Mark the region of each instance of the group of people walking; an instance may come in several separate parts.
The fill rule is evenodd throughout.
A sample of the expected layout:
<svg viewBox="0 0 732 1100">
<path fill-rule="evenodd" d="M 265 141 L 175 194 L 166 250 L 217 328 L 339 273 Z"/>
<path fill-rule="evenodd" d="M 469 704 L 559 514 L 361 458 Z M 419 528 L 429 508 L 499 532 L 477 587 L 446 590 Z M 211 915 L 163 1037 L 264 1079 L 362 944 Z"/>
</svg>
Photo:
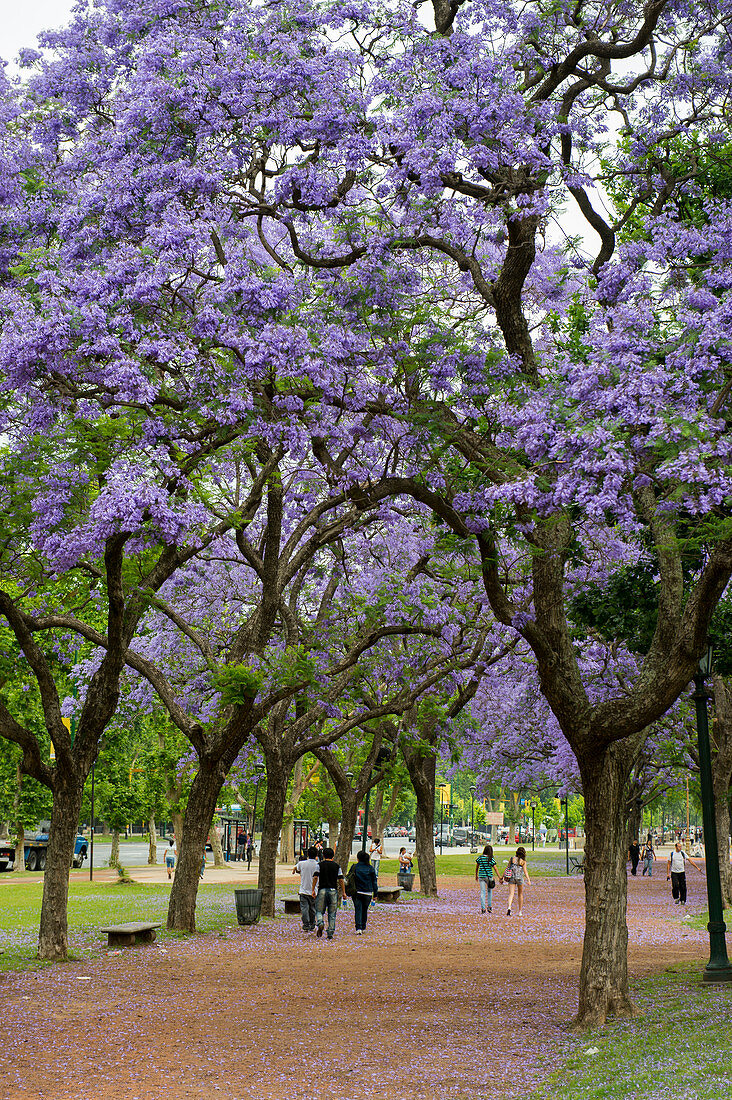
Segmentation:
<svg viewBox="0 0 732 1100">
<path fill-rule="evenodd" d="M 302 924 L 304 933 L 315 932 L 320 939 L 326 930 L 325 917 L 327 912 L 327 939 L 332 940 L 335 934 L 339 904 L 347 906 L 347 896 L 351 895 L 354 905 L 356 935 L 362 935 L 366 928 L 369 907 L 375 902 L 378 891 L 377 870 L 382 852 L 380 842 L 377 840 L 374 862 L 366 851 L 360 850 L 357 854 L 357 862 L 348 869 L 347 881 L 341 868 L 334 858 L 334 850 L 328 846 L 322 850 L 322 857 L 318 860 L 318 850 L 314 845 L 308 849 L 306 859 L 300 859 L 291 872 L 300 875 L 299 895 Z"/>
<path fill-rule="evenodd" d="M 666 881 L 671 882 L 672 894 L 675 904 L 685 905 L 687 898 L 686 864 L 690 863 L 699 873 L 703 874 L 701 867 L 683 849 L 681 840 L 677 839 L 667 861 L 666 867 L 667 873 Z M 628 857 L 631 864 L 631 874 L 636 876 L 639 863 L 643 862 L 643 876 L 652 877 L 653 865 L 656 858 L 652 835 L 649 834 L 642 849 L 638 841 L 634 840 L 630 842 Z"/>
<path fill-rule="evenodd" d="M 491 843 L 486 844 L 482 853 L 476 858 L 475 879 L 479 885 L 481 913 L 492 913 L 493 893 L 497 883 L 508 885 L 508 896 L 507 915 L 511 917 L 515 895 L 516 896 L 519 916 L 523 916 L 524 885 L 531 885 L 526 859 L 526 852 L 523 846 L 518 847 L 514 856 L 511 856 L 502 874 L 499 874 Z"/>
</svg>

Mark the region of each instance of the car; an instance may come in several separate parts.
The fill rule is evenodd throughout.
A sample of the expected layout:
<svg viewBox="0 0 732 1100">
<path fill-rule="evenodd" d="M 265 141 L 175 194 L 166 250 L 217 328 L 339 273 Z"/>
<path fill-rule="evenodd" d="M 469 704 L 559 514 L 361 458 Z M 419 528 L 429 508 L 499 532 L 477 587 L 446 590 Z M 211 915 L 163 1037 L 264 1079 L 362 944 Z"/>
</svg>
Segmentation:
<svg viewBox="0 0 732 1100">
<path fill-rule="evenodd" d="M 470 845 L 470 830 L 462 827 L 457 827 L 453 829 L 452 840 L 453 845 L 461 847 Z"/>
<path fill-rule="evenodd" d="M 416 830 L 415 828 L 411 828 L 408 832 L 408 839 L 412 842 L 416 841 Z"/>
</svg>

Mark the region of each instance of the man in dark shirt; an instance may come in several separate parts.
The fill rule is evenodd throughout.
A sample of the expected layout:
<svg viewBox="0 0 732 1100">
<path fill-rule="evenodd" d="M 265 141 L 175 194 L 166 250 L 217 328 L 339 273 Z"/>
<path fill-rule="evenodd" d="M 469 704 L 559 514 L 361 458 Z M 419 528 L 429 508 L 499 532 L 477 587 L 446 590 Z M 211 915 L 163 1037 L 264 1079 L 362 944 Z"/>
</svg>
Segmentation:
<svg viewBox="0 0 732 1100">
<path fill-rule="evenodd" d="M 317 937 L 322 937 L 324 929 L 324 914 L 327 906 L 328 912 L 328 939 L 332 939 L 334 935 L 339 898 L 345 898 L 344 879 L 343 873 L 340 867 L 334 860 L 334 850 L 329 847 L 324 849 L 322 859 L 319 864 L 318 870 L 313 873 L 313 895 L 316 899 L 316 909 Z"/>
</svg>

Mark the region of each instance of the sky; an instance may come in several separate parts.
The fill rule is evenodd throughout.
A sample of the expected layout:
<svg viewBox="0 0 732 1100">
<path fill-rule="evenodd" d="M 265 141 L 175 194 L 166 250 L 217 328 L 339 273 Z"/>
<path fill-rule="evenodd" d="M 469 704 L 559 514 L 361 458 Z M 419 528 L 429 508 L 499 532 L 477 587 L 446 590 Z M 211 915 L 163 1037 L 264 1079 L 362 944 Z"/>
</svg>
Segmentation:
<svg viewBox="0 0 732 1100">
<path fill-rule="evenodd" d="M 0 0 L 0 57 L 7 61 L 12 61 L 17 55 L 20 48 L 26 46 L 35 46 L 37 32 L 50 28 L 56 29 L 67 23 L 75 0 Z"/>
</svg>

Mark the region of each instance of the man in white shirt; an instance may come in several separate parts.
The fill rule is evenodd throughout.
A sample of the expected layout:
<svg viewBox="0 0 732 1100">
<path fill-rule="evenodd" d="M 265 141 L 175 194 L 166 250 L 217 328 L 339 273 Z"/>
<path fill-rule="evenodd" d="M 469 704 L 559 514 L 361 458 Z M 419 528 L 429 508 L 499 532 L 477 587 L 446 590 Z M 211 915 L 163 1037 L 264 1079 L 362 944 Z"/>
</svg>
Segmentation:
<svg viewBox="0 0 732 1100">
<path fill-rule="evenodd" d="M 692 864 L 701 874 L 701 869 L 690 856 L 686 855 L 682 848 L 681 841 L 676 841 L 674 850 L 670 854 L 667 864 L 667 881 L 671 880 L 672 886 L 672 894 L 676 904 L 686 904 L 687 896 L 687 889 L 685 868 L 687 862 Z"/>
<path fill-rule="evenodd" d="M 313 875 L 319 871 L 319 863 L 317 859 L 317 851 L 316 847 L 310 847 L 307 852 L 307 859 L 299 861 L 293 869 L 292 874 L 300 873 L 300 881 L 299 894 L 303 931 L 308 933 L 315 930 L 316 922 L 315 898 L 313 894 Z"/>
</svg>

